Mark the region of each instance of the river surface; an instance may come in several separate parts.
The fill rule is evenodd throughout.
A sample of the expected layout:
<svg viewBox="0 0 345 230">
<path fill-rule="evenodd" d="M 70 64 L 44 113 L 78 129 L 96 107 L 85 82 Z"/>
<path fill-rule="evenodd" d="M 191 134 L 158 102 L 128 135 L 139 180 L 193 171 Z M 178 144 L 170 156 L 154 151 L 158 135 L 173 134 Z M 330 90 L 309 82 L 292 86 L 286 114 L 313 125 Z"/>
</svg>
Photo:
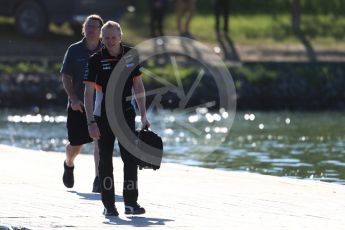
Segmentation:
<svg viewBox="0 0 345 230">
<path fill-rule="evenodd" d="M 164 111 L 159 114 L 155 113 L 149 115 L 153 130 L 163 137 L 164 145 L 164 162 L 174 162 L 182 164 L 225 170 L 240 171 L 246 171 L 264 174 L 331 182 L 345 185 L 345 114 L 338 112 L 263 112 L 253 111 L 236 113 L 232 122 L 232 115 L 224 111 L 220 111 L 216 113 L 201 109 L 197 113 L 192 115 L 179 112 Z M 63 152 L 67 142 L 66 131 L 66 114 L 64 110 L 60 109 L 30 112 L 19 110 L 8 110 L 2 109 L 0 113 L 0 144 L 8 145 L 38 150 Z M 93 145 L 89 144 L 82 149 L 82 154 L 91 154 Z M 118 147 L 115 147 L 114 156 L 119 156 Z"/>
</svg>

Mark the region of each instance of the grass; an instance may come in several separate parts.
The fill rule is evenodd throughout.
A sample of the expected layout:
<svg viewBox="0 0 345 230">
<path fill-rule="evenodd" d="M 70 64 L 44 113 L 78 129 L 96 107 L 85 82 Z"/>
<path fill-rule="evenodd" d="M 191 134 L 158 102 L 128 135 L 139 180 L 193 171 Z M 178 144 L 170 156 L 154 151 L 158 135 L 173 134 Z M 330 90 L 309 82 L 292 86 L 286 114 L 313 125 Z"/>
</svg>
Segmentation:
<svg viewBox="0 0 345 230">
<path fill-rule="evenodd" d="M 291 31 L 290 18 L 290 14 L 281 14 L 277 15 L 269 14 L 257 14 L 255 15 L 232 15 L 230 18 L 230 29 L 229 34 L 233 42 L 237 45 L 265 46 L 286 45 L 302 45 L 300 39 Z M 301 27 L 303 33 L 313 47 L 320 47 L 344 49 L 345 45 L 345 16 L 323 15 L 303 15 Z M 122 18 L 121 23 L 124 34 L 124 41 L 132 45 L 135 45 L 145 40 L 150 38 L 149 22 L 149 18 L 148 14 L 134 14 L 128 13 Z M 214 18 L 212 14 L 196 14 L 193 18 L 191 25 L 191 31 L 196 39 L 210 46 L 214 46 L 218 44 L 217 38 L 214 29 Z M 66 47 L 71 43 L 81 37 L 73 36 L 73 32 L 69 27 L 67 23 L 60 26 L 53 24 L 50 25 L 50 33 L 40 40 L 50 47 L 56 47 L 49 44 L 62 44 L 66 43 Z M 13 41 L 19 44 L 25 44 L 32 41 L 16 34 L 14 30 L 14 18 L 0 17 L 0 30 L 2 34 L 2 39 L 4 42 Z M 176 24 L 176 19 L 174 14 L 167 14 L 165 21 L 165 34 L 174 36 L 178 35 Z"/>
<path fill-rule="evenodd" d="M 48 63 L 50 64 L 42 63 L 21 62 L 18 62 L 14 63 L 0 63 L 0 74 L 6 74 L 8 75 L 22 73 L 30 73 L 34 74 L 43 73 L 50 73 L 54 74 L 55 73 L 59 73 L 60 67 L 61 69 L 61 64 L 60 62 L 56 63 Z"/>
<path fill-rule="evenodd" d="M 174 69 L 173 65 L 169 64 L 162 66 L 156 66 L 156 65 L 152 63 L 145 67 L 149 70 L 149 71 L 157 76 L 161 77 L 170 82 L 173 82 L 177 84 L 176 81 L 175 74 L 171 74 L 174 73 Z M 179 75 L 179 76 L 182 81 L 186 79 L 187 77 L 192 76 L 196 76 L 198 73 L 198 69 L 192 66 L 191 67 L 179 68 L 178 67 Z M 156 81 L 151 78 L 146 77 L 144 78 L 147 83 L 155 82 Z"/>
<path fill-rule="evenodd" d="M 230 17 L 230 30 L 229 34 L 234 42 L 238 44 L 253 45 L 292 44 L 299 44 L 300 42 L 291 29 L 290 22 L 290 15 L 266 15 L 260 14 L 258 15 L 234 15 Z M 344 44 L 345 32 L 345 17 L 336 17 L 332 15 L 303 15 L 301 27 L 303 33 L 309 39 L 313 45 L 330 46 L 337 44 Z M 131 43 L 134 44 L 149 38 L 149 20 L 148 16 L 136 16 L 128 14 L 123 19 L 121 23 L 124 29 L 125 39 Z M 214 20 L 213 15 L 194 15 L 191 25 L 191 31 L 197 40 L 210 44 L 217 44 L 217 39 L 214 30 Z M 165 31 L 166 35 L 178 35 L 175 20 L 175 15 L 169 14 L 165 20 Z"/>
</svg>

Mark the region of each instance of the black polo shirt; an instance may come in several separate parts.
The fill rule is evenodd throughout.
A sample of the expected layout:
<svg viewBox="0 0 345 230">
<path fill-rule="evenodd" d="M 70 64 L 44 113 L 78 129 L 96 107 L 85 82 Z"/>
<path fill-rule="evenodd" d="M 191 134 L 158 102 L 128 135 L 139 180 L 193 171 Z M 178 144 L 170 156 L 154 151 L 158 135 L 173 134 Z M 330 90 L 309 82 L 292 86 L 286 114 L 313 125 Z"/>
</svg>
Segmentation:
<svg viewBox="0 0 345 230">
<path fill-rule="evenodd" d="M 102 99 L 102 106 L 104 106 L 105 97 L 107 85 L 110 78 L 112 72 L 116 65 L 120 60 L 127 52 L 131 50 L 131 47 L 121 44 L 121 48 L 122 50 L 121 54 L 116 57 L 110 55 L 107 49 L 103 48 L 91 56 L 88 62 L 88 67 L 84 77 L 84 81 L 96 82 L 96 90 L 101 90 L 104 95 Z M 127 97 L 132 95 L 133 78 L 140 76 L 141 74 L 138 55 L 134 55 L 133 60 L 130 64 L 133 68 L 129 76 L 120 76 L 127 78 L 124 89 L 122 98 L 122 102 L 123 108 L 127 108 L 131 106 L 131 101 L 126 99 Z"/>
</svg>

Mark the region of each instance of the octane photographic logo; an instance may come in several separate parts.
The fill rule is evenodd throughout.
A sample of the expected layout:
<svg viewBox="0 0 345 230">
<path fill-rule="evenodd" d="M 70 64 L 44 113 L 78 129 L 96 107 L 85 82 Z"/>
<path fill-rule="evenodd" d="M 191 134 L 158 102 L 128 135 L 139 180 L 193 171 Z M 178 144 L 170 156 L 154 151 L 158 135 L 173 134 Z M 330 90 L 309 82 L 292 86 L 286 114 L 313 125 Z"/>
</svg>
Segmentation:
<svg viewBox="0 0 345 230">
<path fill-rule="evenodd" d="M 140 64 L 143 81 L 148 80 L 154 88 L 146 88 L 146 97 L 149 104 L 147 108 L 148 114 L 148 119 L 151 123 L 151 128 L 162 137 L 164 146 L 177 145 L 182 148 L 190 150 L 193 146 L 205 149 L 210 146 L 220 145 L 227 139 L 236 113 L 236 92 L 233 80 L 227 67 L 222 60 L 213 50 L 199 42 L 191 39 L 182 37 L 164 36 L 144 41 L 125 54 L 115 67 L 108 82 L 105 101 L 108 120 L 111 128 L 120 143 L 131 153 L 136 157 L 151 164 L 160 165 L 159 150 L 144 144 L 139 150 L 136 146 L 136 134 L 132 132 L 126 122 L 122 108 L 122 95 L 127 80 L 133 69 L 133 59 L 137 58 L 136 64 Z M 125 100 L 133 100 L 132 96 Z M 140 97 L 144 95 L 136 95 Z"/>
</svg>

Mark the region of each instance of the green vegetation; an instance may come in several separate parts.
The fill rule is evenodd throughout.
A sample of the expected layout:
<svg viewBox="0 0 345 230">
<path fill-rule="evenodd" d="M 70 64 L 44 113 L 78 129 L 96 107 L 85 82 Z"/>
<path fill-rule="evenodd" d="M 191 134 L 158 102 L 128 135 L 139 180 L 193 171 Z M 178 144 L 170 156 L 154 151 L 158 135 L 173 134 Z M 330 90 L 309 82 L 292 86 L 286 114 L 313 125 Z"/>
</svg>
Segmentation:
<svg viewBox="0 0 345 230">
<path fill-rule="evenodd" d="M 230 16 L 230 28 L 229 35 L 235 44 L 248 45 L 252 45 L 301 44 L 300 39 L 293 32 L 291 26 L 291 17 L 289 13 L 279 14 L 264 14 L 235 14 Z M 301 33 L 310 41 L 312 46 L 334 46 L 345 45 L 344 41 L 345 37 L 345 15 L 333 14 L 304 14 L 301 18 Z M 121 22 L 124 33 L 124 40 L 130 44 L 137 44 L 149 38 L 149 14 L 133 14 L 129 13 L 122 18 Z M 214 29 L 214 17 L 212 13 L 204 14 L 199 12 L 193 18 L 191 25 L 191 31 L 195 38 L 202 42 L 212 45 L 218 44 L 217 38 Z M 166 16 L 165 23 L 165 35 L 178 35 L 176 24 L 175 15 L 171 13 Z M 49 26 L 51 32 L 58 35 L 62 35 L 70 37 L 73 33 L 67 24 L 59 26 L 53 24 Z M 4 25 L 13 24 L 13 19 L 10 18 L 0 17 L 0 24 Z"/>
<path fill-rule="evenodd" d="M 345 109 L 343 86 L 345 82 L 344 76 L 345 70 L 343 63 L 278 63 L 274 62 L 268 63 L 252 63 L 240 65 L 229 66 L 229 69 L 232 74 L 235 84 L 238 97 L 238 109 L 249 109 L 253 110 L 270 109 Z M 65 94 L 63 90 L 60 78 L 57 77 L 60 63 L 50 63 L 48 64 L 40 63 L 17 62 L 19 63 L 3 64 L 0 65 L 1 86 L 5 93 L 0 100 L 2 106 L 22 105 L 23 99 L 35 94 L 36 98 L 31 101 L 38 105 L 61 105 L 65 103 Z M 198 84 L 197 89 L 190 101 L 190 105 L 199 105 L 209 101 L 216 96 L 217 87 L 211 74 L 206 73 L 202 80 Z M 174 73 L 174 69 L 172 65 L 156 65 L 153 63 L 146 67 L 149 71 L 162 78 L 174 85 L 178 86 Z M 191 66 L 185 66 L 185 68 L 179 68 L 180 79 L 186 92 L 191 88 L 198 74 L 198 69 Z M 161 88 L 165 84 L 150 77 L 149 74 L 144 72 L 144 81 L 145 87 L 148 91 Z M 165 98 L 171 98 L 174 102 L 174 93 L 166 93 Z M 47 93 L 54 95 L 54 102 L 47 98 Z M 12 100 L 6 100 L 10 94 Z M 12 95 L 17 95 L 14 99 Z"/>
<path fill-rule="evenodd" d="M 0 24 L 14 24 L 14 18 L 4 17 L 0 17 Z"/>
<path fill-rule="evenodd" d="M 291 26 L 291 18 L 289 14 L 281 14 L 277 15 L 267 14 L 256 14 L 254 15 L 235 15 L 230 17 L 230 30 L 229 35 L 235 44 L 254 45 L 294 44 L 299 44 L 300 40 L 293 32 Z M 345 32 L 345 16 L 337 16 L 331 15 L 303 15 L 301 23 L 301 31 L 306 38 L 311 41 L 312 45 L 331 46 L 344 44 Z M 149 31 L 148 27 L 149 19 L 147 15 L 136 16 L 129 14 L 123 18 L 121 23 L 125 34 L 125 40 L 132 44 L 136 44 L 144 40 L 149 38 Z M 191 31 L 195 38 L 203 42 L 213 45 L 218 43 L 214 28 L 214 19 L 212 14 L 199 14 L 194 16 L 191 25 Z M 175 15 L 170 14 L 166 17 L 165 24 L 166 35 L 178 35 L 175 22 Z"/>
<path fill-rule="evenodd" d="M 279 74 L 277 70 L 273 70 L 264 66 L 260 64 L 250 68 L 246 66 L 235 66 L 230 69 L 232 73 L 234 76 L 243 75 L 249 83 L 254 84 L 252 85 L 260 84 L 264 84 L 277 80 L 279 76 Z"/>
<path fill-rule="evenodd" d="M 22 62 L 18 62 L 16 63 L 7 63 L 9 64 L 4 63 L 0 63 L 0 75 L 3 74 L 9 75 L 23 73 L 23 74 L 30 73 L 34 74 L 45 73 L 58 73 L 61 67 L 61 63 L 49 63 L 51 64 L 43 63 L 38 63 Z"/>
<path fill-rule="evenodd" d="M 317 84 L 321 81 L 326 79 L 331 80 L 334 78 L 334 73 L 330 70 L 334 67 L 327 65 L 320 65 L 319 67 L 315 66 L 312 69 L 310 65 L 297 65 L 283 64 L 279 65 L 261 64 L 249 64 L 245 65 L 236 65 L 228 67 L 233 77 L 239 77 L 251 84 L 256 85 L 262 85 L 271 83 L 277 80 L 285 74 L 282 74 L 288 72 L 293 77 L 305 78 L 310 84 Z M 47 63 L 42 63 L 18 62 L 16 63 L 0 63 L 0 75 L 34 74 L 35 75 L 58 74 L 61 67 L 61 62 Z M 173 84 L 177 84 L 174 72 L 177 70 L 171 64 L 163 65 L 157 65 L 152 61 L 146 65 L 143 79 L 146 85 L 150 85 L 153 87 L 160 83 L 150 76 L 154 75 L 163 78 Z M 193 66 L 181 68 L 178 68 L 178 76 L 184 84 L 190 84 L 194 77 L 198 75 L 199 69 Z M 237 82 L 236 86 L 239 87 L 243 83 Z"/>
<path fill-rule="evenodd" d="M 292 0 L 266 0 L 262 1 L 258 0 L 230 0 L 230 9 L 232 13 L 237 14 L 244 14 L 248 15 L 257 14 L 286 14 L 290 12 Z M 343 15 L 345 7 L 345 0 L 300 0 L 301 12 L 307 14 L 331 14 Z M 199 13 L 204 14 L 208 14 L 212 13 L 212 0 L 196 0 L 196 7 Z M 148 5 L 146 1 L 136 1 L 137 11 L 140 12 L 148 12 Z M 169 12 L 174 12 L 174 0 L 167 0 L 170 2 L 169 7 Z"/>
<path fill-rule="evenodd" d="M 10 75 L 23 74 L 45 74 L 49 73 L 58 74 L 61 67 L 61 63 L 48 63 L 50 64 L 42 63 L 19 62 L 14 64 L 0 64 L 0 74 Z M 254 84 L 261 84 L 268 83 L 277 79 L 279 74 L 277 70 L 273 70 L 261 64 L 258 64 L 253 67 L 243 66 L 236 66 L 230 67 L 230 70 L 233 75 L 236 76 L 240 75 L 245 77 L 248 82 Z M 147 64 L 146 71 L 149 71 L 149 73 L 144 72 L 144 79 L 145 84 L 154 86 L 160 83 L 150 76 L 154 75 L 164 79 L 173 84 L 177 84 L 175 76 L 173 73 L 176 71 L 172 65 L 170 64 L 162 66 L 158 66 L 153 62 Z M 190 67 L 178 68 L 178 73 L 179 79 L 185 83 L 183 84 L 187 84 L 192 80 L 191 76 L 197 76 L 199 69 L 192 66 Z M 321 74 L 307 68 L 299 68 L 295 71 L 298 73 L 302 73 L 307 76 L 317 76 Z M 324 74 L 324 71 L 321 73 Z"/>
<path fill-rule="evenodd" d="M 171 65 L 159 66 L 155 66 L 152 62 L 146 69 L 151 73 L 164 79 L 174 84 L 176 80 L 175 75 L 173 74 L 175 71 L 174 67 Z M 190 76 L 196 76 L 198 73 L 198 69 L 194 67 L 188 67 L 184 68 L 178 68 L 178 75 L 183 82 L 186 79 Z M 157 83 L 156 81 L 147 74 L 146 73 L 144 79 L 145 83 Z"/>
</svg>

